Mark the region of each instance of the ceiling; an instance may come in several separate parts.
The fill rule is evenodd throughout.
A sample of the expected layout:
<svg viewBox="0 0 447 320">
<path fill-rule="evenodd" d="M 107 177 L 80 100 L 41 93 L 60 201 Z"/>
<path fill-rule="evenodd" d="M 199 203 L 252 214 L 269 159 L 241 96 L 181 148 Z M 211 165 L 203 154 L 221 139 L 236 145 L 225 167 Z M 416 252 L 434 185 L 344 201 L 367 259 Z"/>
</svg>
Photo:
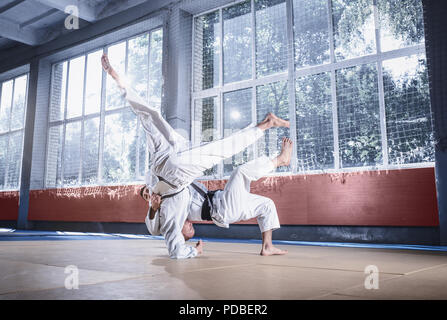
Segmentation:
<svg viewBox="0 0 447 320">
<path fill-rule="evenodd" d="M 29 47 L 41 45 L 73 30 L 65 28 L 65 21 L 69 14 L 64 12 L 67 6 L 75 4 L 78 8 L 79 24 L 79 28 L 81 28 L 145 2 L 145 0 L 0 0 L 0 52 L 4 52 L 16 47 Z"/>
</svg>

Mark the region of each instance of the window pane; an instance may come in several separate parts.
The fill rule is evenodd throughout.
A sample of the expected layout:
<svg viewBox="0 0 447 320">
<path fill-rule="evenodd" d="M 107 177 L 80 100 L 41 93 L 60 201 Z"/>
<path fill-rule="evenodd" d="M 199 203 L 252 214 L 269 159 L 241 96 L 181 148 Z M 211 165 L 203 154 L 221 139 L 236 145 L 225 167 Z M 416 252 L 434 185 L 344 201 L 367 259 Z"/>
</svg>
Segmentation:
<svg viewBox="0 0 447 320">
<path fill-rule="evenodd" d="M 89 119 L 84 122 L 84 135 L 82 155 L 82 184 L 93 184 L 97 182 L 98 174 L 99 152 L 99 129 L 100 121 L 98 117 L 93 119 Z"/>
<path fill-rule="evenodd" d="M 224 108 L 223 112 L 224 116 L 224 137 L 230 136 L 231 134 L 244 128 L 252 123 L 252 89 L 251 88 L 230 92 L 224 94 Z M 245 150 L 224 161 L 224 175 L 230 175 L 234 168 L 248 161 L 253 158 L 253 149 L 250 147 Z"/>
<path fill-rule="evenodd" d="M 48 148 L 46 164 L 46 187 L 55 187 L 61 185 L 61 174 L 62 152 L 63 130 L 63 125 L 51 127 L 49 129 L 48 144 Z"/>
<path fill-rule="evenodd" d="M 81 152 L 80 148 L 81 134 L 81 122 L 75 122 L 66 124 L 65 142 L 63 159 L 64 161 L 64 176 L 63 185 L 73 185 L 78 184 L 79 173 L 80 165 L 80 156 Z"/>
<path fill-rule="evenodd" d="M 340 166 L 344 168 L 348 167 L 369 166 L 382 164 L 382 158 L 378 94 L 377 73 L 376 65 L 369 64 L 340 70 L 336 72 L 339 133 L 340 161 Z"/>
<path fill-rule="evenodd" d="M 376 52 L 375 33 L 375 29 L 373 11 L 373 0 L 332 0 L 333 19 L 334 31 L 335 51 L 336 59 L 341 60 L 374 53 Z"/>
<path fill-rule="evenodd" d="M 109 60 L 111 64 L 116 71 L 121 77 L 125 77 L 125 64 L 126 46 L 126 42 L 123 42 L 116 44 L 109 47 L 107 52 Z M 111 76 L 108 75 L 106 82 L 106 110 L 122 107 L 124 106 L 125 100 L 122 96 L 119 88 Z"/>
<path fill-rule="evenodd" d="M 429 89 L 428 78 L 425 55 L 414 55 L 412 56 L 393 59 L 383 62 L 383 70 L 387 127 L 389 158 L 390 164 L 401 164 L 434 161 L 434 142 L 432 120 L 430 105 Z"/>
<path fill-rule="evenodd" d="M 145 34 L 129 40 L 128 45 L 128 70 L 127 74 L 131 88 L 137 93 L 145 100 L 147 99 L 148 77 L 148 50 L 149 45 L 148 34 Z"/>
<path fill-rule="evenodd" d="M 139 171 L 137 175 L 139 177 L 144 177 L 146 172 L 149 168 L 149 155 L 147 150 L 147 146 L 146 133 L 141 124 L 140 122 L 138 131 L 139 133 L 139 151 L 138 155 L 139 159 Z"/>
<path fill-rule="evenodd" d="M 203 90 L 215 87 L 219 84 L 219 76 L 220 42 L 220 28 L 219 11 L 215 11 L 195 18 L 194 25 L 194 69 L 194 91 Z"/>
<path fill-rule="evenodd" d="M 265 119 L 266 115 L 271 112 L 283 119 L 289 119 L 289 114 L 288 91 L 287 81 L 282 81 L 280 82 L 272 83 L 260 86 L 257 87 L 257 105 L 256 109 L 257 113 L 257 121 L 258 123 Z M 264 139 L 260 139 L 257 144 L 257 153 L 259 156 L 264 155 L 271 157 L 280 154 L 282 142 L 282 137 L 289 137 L 290 133 L 289 128 L 282 128 L 273 128 L 266 131 Z M 290 167 L 283 166 L 277 169 L 277 171 L 290 171 Z"/>
<path fill-rule="evenodd" d="M 5 184 L 6 189 L 18 189 L 20 182 L 20 178 L 22 155 L 23 131 L 18 131 L 10 134 L 9 138 L 8 159 L 8 170 L 7 174 L 6 185 Z"/>
<path fill-rule="evenodd" d="M 220 135 L 219 129 L 221 121 L 219 112 L 218 101 L 218 97 L 209 97 L 207 98 L 199 99 L 195 100 L 194 114 L 194 121 L 195 135 L 200 143 L 204 143 L 219 139 Z M 205 171 L 204 174 L 206 176 L 216 175 L 218 172 L 218 167 L 216 164 L 214 167 Z"/>
<path fill-rule="evenodd" d="M 332 111 L 331 86 L 330 73 L 323 73 L 299 78 L 296 81 L 296 111 L 297 143 L 297 165 L 298 171 L 322 170 L 330 168 L 334 168 L 334 145 L 333 134 Z"/>
<path fill-rule="evenodd" d="M 101 102 L 102 73 L 101 58 L 103 53 L 102 49 L 91 53 L 87 57 L 87 67 L 85 101 L 85 115 L 87 115 L 100 112 Z"/>
<path fill-rule="evenodd" d="M 8 142 L 9 135 L 5 134 L 0 136 L 0 189 L 4 189 L 6 173 L 7 156 Z"/>
<path fill-rule="evenodd" d="M 77 117 L 82 115 L 83 99 L 84 76 L 85 62 L 85 55 L 77 58 L 70 60 L 69 69 L 68 85 L 67 106 L 67 118 Z"/>
<path fill-rule="evenodd" d="M 133 181 L 135 178 L 136 154 L 137 133 L 136 129 L 137 125 L 136 116 L 129 108 L 122 112 L 105 116 L 103 167 L 103 179 L 105 183 Z"/>
<path fill-rule="evenodd" d="M 161 107 L 162 89 L 163 78 L 162 75 L 162 59 L 163 55 L 162 52 L 163 34 L 162 29 L 151 33 L 150 49 L 149 74 L 149 102 L 152 104 Z"/>
<path fill-rule="evenodd" d="M 53 69 L 52 86 L 50 106 L 50 121 L 55 121 L 64 119 L 64 115 L 66 96 L 66 88 L 67 72 L 67 68 L 68 62 L 64 62 L 60 64 L 54 65 Z"/>
<path fill-rule="evenodd" d="M 218 97 L 209 97 L 195 100 L 195 110 L 194 108 L 195 116 L 195 128 L 200 129 L 196 131 L 196 137 L 200 137 L 197 140 L 200 142 L 209 142 L 215 140 L 220 136 L 219 131 L 219 125 L 220 119 L 218 111 Z"/>
<path fill-rule="evenodd" d="M 252 44 L 252 30 L 251 7 L 250 1 L 246 1 L 239 4 L 223 9 L 224 31 L 223 47 L 224 61 L 224 82 L 227 83 L 248 79 L 252 77 L 251 68 L 252 70 L 252 56 L 251 52 Z"/>
<path fill-rule="evenodd" d="M 425 42 L 424 41 L 423 10 L 421 0 L 408 0 L 404 1 L 398 0 L 378 0 L 378 5 L 380 21 L 381 49 L 383 51 L 387 51 L 401 48 Z"/>
<path fill-rule="evenodd" d="M 11 119 L 11 130 L 20 129 L 24 127 L 24 122 L 25 106 L 27 86 L 27 75 L 16 78 L 14 84 L 14 95 L 12 112 Z"/>
<path fill-rule="evenodd" d="M 9 131 L 10 125 L 10 117 L 13 89 L 13 80 L 9 80 L 11 81 L 3 82 L 2 87 L 1 95 L 0 114 L 0 133 Z"/>
<path fill-rule="evenodd" d="M 294 24 L 294 30 L 295 58 L 296 68 L 321 64 L 330 62 L 330 48 L 329 33 L 328 10 L 327 0 L 294 0 L 293 4 Z"/>
<path fill-rule="evenodd" d="M 287 67 L 287 21 L 286 4 L 285 0 L 255 0 L 256 18 L 256 63 L 257 75 L 263 76 L 279 72 L 285 71 Z"/>
</svg>

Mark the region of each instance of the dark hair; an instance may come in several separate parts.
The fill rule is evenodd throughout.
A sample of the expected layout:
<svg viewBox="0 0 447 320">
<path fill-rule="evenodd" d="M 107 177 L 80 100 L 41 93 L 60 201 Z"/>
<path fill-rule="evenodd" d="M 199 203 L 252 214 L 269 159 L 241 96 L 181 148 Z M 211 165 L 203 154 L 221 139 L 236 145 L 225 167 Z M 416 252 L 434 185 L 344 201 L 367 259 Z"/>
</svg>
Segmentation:
<svg viewBox="0 0 447 320">
<path fill-rule="evenodd" d="M 140 195 L 144 200 L 143 193 L 145 188 L 147 188 L 146 185 L 144 186 L 140 189 Z"/>
</svg>

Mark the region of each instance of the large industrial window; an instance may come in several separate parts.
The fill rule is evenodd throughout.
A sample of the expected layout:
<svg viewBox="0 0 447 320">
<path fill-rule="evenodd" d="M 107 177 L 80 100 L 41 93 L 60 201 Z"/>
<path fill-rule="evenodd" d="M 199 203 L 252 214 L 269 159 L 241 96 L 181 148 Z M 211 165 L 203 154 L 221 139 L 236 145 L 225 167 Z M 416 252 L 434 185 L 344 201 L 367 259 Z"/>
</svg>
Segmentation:
<svg viewBox="0 0 447 320">
<path fill-rule="evenodd" d="M 280 137 L 287 135 L 295 141 L 294 158 L 290 168 L 280 168 L 288 172 L 309 172 L 430 166 L 434 160 L 433 133 L 426 64 L 421 0 L 246 0 L 195 16 L 193 22 L 193 139 L 195 143 L 202 143 L 228 135 L 250 123 L 262 120 L 269 111 L 291 121 L 291 128 L 269 130 L 261 142 L 205 173 L 219 177 L 228 175 L 234 167 L 257 155 L 276 155 L 280 149 Z"/>
<path fill-rule="evenodd" d="M 18 190 L 20 183 L 24 129 L 24 124 L 26 105 L 28 75 L 22 75 L 6 81 L 0 82 L 0 190 Z"/>
<path fill-rule="evenodd" d="M 127 81 L 133 89 L 152 105 L 160 107 L 162 86 L 161 66 L 162 62 L 162 29 L 157 29 L 62 62 L 53 65 L 49 120 L 49 126 L 46 168 L 46 187 L 55 187 L 100 184 L 119 184 L 142 180 L 149 161 L 145 135 L 141 124 L 124 99 L 114 81 L 103 72 L 100 59 L 103 53 L 107 53 L 112 64 L 119 74 L 126 75 Z"/>
</svg>

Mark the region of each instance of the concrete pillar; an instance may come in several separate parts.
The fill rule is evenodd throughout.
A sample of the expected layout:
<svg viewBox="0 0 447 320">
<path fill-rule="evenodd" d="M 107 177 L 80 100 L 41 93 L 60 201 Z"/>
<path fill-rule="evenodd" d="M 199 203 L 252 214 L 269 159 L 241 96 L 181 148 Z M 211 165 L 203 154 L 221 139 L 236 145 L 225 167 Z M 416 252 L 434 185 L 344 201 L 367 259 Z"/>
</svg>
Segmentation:
<svg viewBox="0 0 447 320">
<path fill-rule="evenodd" d="M 184 10 L 174 7 L 171 12 L 167 28 L 168 33 L 166 38 L 168 50 L 165 51 L 167 55 L 167 59 L 165 82 L 164 110 L 166 118 L 170 125 L 186 138 L 190 139 L 191 119 L 191 80 L 192 48 L 191 44 L 192 34 L 192 15 Z"/>
<path fill-rule="evenodd" d="M 437 191 L 438 207 L 439 212 L 440 234 L 440 245 L 447 245 L 447 150 L 442 151 L 440 148 L 436 148 L 435 153 L 436 162 L 435 171 Z"/>
<path fill-rule="evenodd" d="M 425 39 L 428 71 L 429 75 L 431 105 L 433 113 L 434 127 L 434 134 L 436 143 L 435 152 L 435 171 L 439 214 L 440 228 L 440 243 L 447 246 L 447 111 L 447 37 L 445 36 L 447 33 L 447 8 L 445 0 L 423 0 Z"/>
<path fill-rule="evenodd" d="M 30 187 L 32 156 L 33 146 L 34 128 L 36 108 L 38 73 L 39 62 L 37 59 L 33 59 L 30 64 L 30 69 L 28 81 L 27 101 L 26 112 L 24 135 L 23 152 L 21 174 L 21 179 L 19 197 L 19 210 L 17 224 L 17 229 L 28 229 L 28 223 L 29 195 Z"/>
</svg>

